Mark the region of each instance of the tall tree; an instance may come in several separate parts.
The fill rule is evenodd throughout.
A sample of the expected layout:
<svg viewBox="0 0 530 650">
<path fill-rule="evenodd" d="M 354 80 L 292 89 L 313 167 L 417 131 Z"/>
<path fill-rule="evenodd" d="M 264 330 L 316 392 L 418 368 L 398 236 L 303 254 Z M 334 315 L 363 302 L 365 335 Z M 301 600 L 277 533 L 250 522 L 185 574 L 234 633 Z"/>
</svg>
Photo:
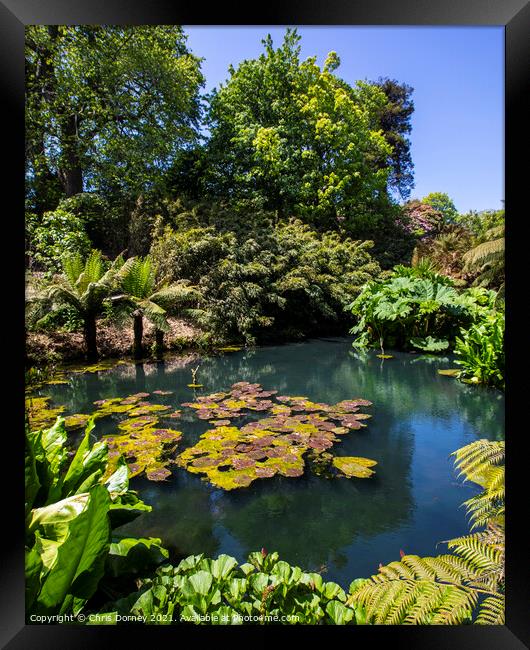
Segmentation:
<svg viewBox="0 0 530 650">
<path fill-rule="evenodd" d="M 383 131 L 385 138 L 392 148 L 392 152 L 386 160 L 382 161 L 383 166 L 389 166 L 391 170 L 389 176 L 389 187 L 396 190 L 400 195 L 402 199 L 408 199 L 414 183 L 413 171 L 414 167 L 410 150 L 411 143 L 408 135 L 411 131 L 411 117 L 414 111 L 414 104 L 411 98 L 414 89 L 406 84 L 400 84 L 397 80 L 386 78 L 379 78 L 375 83 L 385 94 L 387 101 L 380 110 L 378 117 L 379 126 Z"/>
<path fill-rule="evenodd" d="M 28 198 L 35 208 L 50 204 L 50 192 L 57 192 L 59 186 L 66 197 L 106 185 L 125 187 L 132 192 L 139 192 L 150 186 L 161 170 L 168 166 L 176 152 L 195 140 L 200 112 L 199 90 L 203 82 L 199 59 L 188 52 L 182 27 L 175 26 L 81 26 L 39 25 L 26 27 L 26 165 Z"/>
<path fill-rule="evenodd" d="M 270 35 L 263 41 L 265 52 L 256 59 L 243 61 L 237 69 L 230 68 L 230 78 L 210 98 L 211 139 L 208 148 L 212 163 L 211 175 L 205 185 L 219 196 L 251 200 L 257 205 L 274 211 L 278 219 L 295 215 L 322 228 L 342 226 L 361 220 L 372 204 L 385 196 L 389 169 L 376 163 L 391 156 L 391 149 L 378 126 L 378 116 L 387 102 L 384 92 L 374 85 L 360 82 L 353 88 L 334 73 L 341 63 L 335 52 L 329 54 L 322 69 L 316 63 L 316 56 L 300 62 L 300 37 L 295 30 L 287 30 L 283 43 L 275 50 Z"/>
</svg>

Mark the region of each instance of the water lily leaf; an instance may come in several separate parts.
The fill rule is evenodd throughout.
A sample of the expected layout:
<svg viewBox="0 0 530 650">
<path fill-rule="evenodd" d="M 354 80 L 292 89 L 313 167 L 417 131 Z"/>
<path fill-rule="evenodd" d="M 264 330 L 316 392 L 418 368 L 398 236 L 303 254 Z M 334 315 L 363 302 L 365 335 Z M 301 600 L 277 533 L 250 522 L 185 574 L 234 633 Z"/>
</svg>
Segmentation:
<svg viewBox="0 0 530 650">
<path fill-rule="evenodd" d="M 376 473 L 368 468 L 377 464 L 377 461 L 360 457 L 334 457 L 332 461 L 333 465 L 343 474 L 348 477 L 366 478 Z"/>
<path fill-rule="evenodd" d="M 199 473 L 214 486 L 229 490 L 248 486 L 255 480 L 280 475 L 287 477 L 298 477 L 304 474 L 305 467 L 304 454 L 311 450 L 318 457 L 340 440 L 335 434 L 345 435 L 352 429 L 359 429 L 366 426 L 359 421 L 370 416 L 358 412 L 361 406 L 372 405 L 368 400 L 361 399 L 345 400 L 333 406 L 323 403 L 313 402 L 303 396 L 278 396 L 275 403 L 269 397 L 276 395 L 277 391 L 263 390 L 259 384 L 243 381 L 232 384 L 230 391 L 198 397 L 196 402 L 187 402 L 182 405 L 194 410 L 197 417 L 202 420 L 209 420 L 214 427 L 203 434 L 195 445 L 183 451 L 176 459 L 176 464 L 193 473 Z M 241 427 L 231 426 L 231 419 L 243 415 L 245 410 L 270 414 L 260 420 L 248 422 Z M 373 473 L 364 466 L 363 475 Z"/>
<path fill-rule="evenodd" d="M 52 408 L 49 407 L 50 397 L 30 397 L 26 399 L 26 409 L 28 416 L 30 428 L 31 431 L 35 431 L 51 427 L 59 416 L 65 409 L 64 405 Z"/>
<path fill-rule="evenodd" d="M 394 358 L 393 355 L 383 354 L 378 354 L 376 355 L 378 358 L 385 359 L 390 359 Z"/>
</svg>

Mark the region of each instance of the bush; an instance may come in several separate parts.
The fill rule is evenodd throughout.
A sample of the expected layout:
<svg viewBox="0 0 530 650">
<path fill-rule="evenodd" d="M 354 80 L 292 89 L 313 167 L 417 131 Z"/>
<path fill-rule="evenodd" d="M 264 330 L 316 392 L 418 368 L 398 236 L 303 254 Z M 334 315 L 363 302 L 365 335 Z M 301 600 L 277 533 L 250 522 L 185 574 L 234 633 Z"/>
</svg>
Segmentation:
<svg viewBox="0 0 530 650">
<path fill-rule="evenodd" d="M 28 218 L 27 229 L 27 236 L 29 248 L 27 252 L 33 267 L 34 263 L 42 269 L 48 271 L 59 271 L 61 267 L 61 260 L 65 254 L 79 253 L 84 257 L 90 252 L 91 246 L 90 240 L 85 230 L 82 218 L 59 206 L 55 211 L 45 213 L 39 222 L 34 215 Z"/>
<path fill-rule="evenodd" d="M 270 228 L 253 229 L 252 234 L 248 232 L 220 232 L 212 227 L 194 227 L 178 232 L 167 226 L 158 225 L 151 251 L 161 275 L 170 281 L 180 278 L 188 279 L 199 287 L 202 297 L 201 309 L 191 312 L 199 322 L 221 339 L 243 340 L 249 343 L 274 338 L 295 338 L 326 331 L 345 332 L 351 321 L 343 309 L 358 293 L 363 284 L 378 274 L 380 269 L 369 253 L 372 243 L 341 239 L 337 233 L 318 233 L 296 219 Z"/>
<path fill-rule="evenodd" d="M 473 288 L 458 292 L 450 278 L 438 274 L 424 266 L 409 268 L 397 266 L 389 279 L 368 282 L 357 299 L 347 307 L 359 319 L 357 324 L 351 329 L 351 333 L 357 335 L 354 345 L 363 346 L 385 345 L 389 347 L 405 349 L 413 348 L 429 352 L 436 352 L 452 348 L 461 327 L 466 328 L 486 317 L 493 309 L 496 293 L 485 289 Z"/>
</svg>

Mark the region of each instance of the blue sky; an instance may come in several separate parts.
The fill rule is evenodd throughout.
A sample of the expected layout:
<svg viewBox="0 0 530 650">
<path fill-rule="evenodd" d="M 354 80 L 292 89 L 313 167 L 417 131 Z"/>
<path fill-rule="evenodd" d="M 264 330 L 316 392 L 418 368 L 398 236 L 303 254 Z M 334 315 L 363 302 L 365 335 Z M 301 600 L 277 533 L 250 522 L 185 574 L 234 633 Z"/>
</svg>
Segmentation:
<svg viewBox="0 0 530 650">
<path fill-rule="evenodd" d="M 316 55 L 321 66 L 329 51 L 336 51 L 342 62 L 336 73 L 352 85 L 357 80 L 375 80 L 381 76 L 394 78 L 414 87 L 413 100 L 415 105 L 411 136 L 415 183 L 411 196 L 420 198 L 433 191 L 447 192 L 459 211 L 502 208 L 504 188 L 504 27 L 369 27 L 326 26 L 322 27 L 299 27 L 302 59 Z M 202 69 L 206 79 L 206 92 L 228 79 L 228 65 L 258 56 L 264 50 L 260 40 L 270 33 L 276 46 L 282 42 L 285 27 L 254 27 L 185 26 L 189 46 L 194 54 L 204 58 Z"/>
</svg>

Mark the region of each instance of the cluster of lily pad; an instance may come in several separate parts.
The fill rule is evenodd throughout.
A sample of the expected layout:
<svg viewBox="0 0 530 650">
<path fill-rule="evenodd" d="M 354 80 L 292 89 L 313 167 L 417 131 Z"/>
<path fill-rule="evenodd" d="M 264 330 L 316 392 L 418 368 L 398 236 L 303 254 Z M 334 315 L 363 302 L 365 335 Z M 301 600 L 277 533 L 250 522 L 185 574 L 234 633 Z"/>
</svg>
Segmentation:
<svg viewBox="0 0 530 650">
<path fill-rule="evenodd" d="M 109 444 L 109 472 L 113 471 L 115 463 L 121 455 L 126 459 L 131 477 L 143 474 L 150 480 L 158 481 L 167 478 L 171 473 L 167 466 L 172 462 L 171 456 L 182 437 L 182 433 L 173 429 L 159 427 L 159 416 L 175 418 L 180 417 L 180 410 L 172 411 L 171 407 L 160 404 L 153 404 L 144 400 L 150 393 L 140 392 L 122 399 L 116 398 L 95 401 L 97 408 L 96 417 L 117 413 L 125 413 L 128 417 L 118 424 L 119 433 L 102 437 Z M 170 391 L 158 391 L 153 394 L 168 395 Z"/>
<path fill-rule="evenodd" d="M 213 394 L 182 405 L 195 409 L 198 417 L 209 421 L 216 427 L 205 432 L 194 446 L 187 449 L 177 457 L 177 464 L 193 473 L 204 474 L 210 483 L 226 490 L 249 486 L 256 479 L 269 478 L 277 474 L 288 477 L 302 476 L 305 466 L 304 454 L 309 451 L 315 456 L 322 454 L 340 440 L 340 436 L 365 426 L 361 421 L 371 416 L 357 411 L 362 406 L 368 406 L 372 403 L 365 399 L 346 400 L 334 405 L 313 402 L 304 397 L 278 396 L 275 403 L 269 398 L 276 395 L 278 391 L 264 391 L 260 385 L 247 382 L 239 382 L 231 386 L 231 391 Z M 355 457 L 332 458 L 325 455 L 324 459 L 343 476 L 365 478 L 374 474 L 369 468 L 377 463 L 373 460 Z M 268 417 L 248 423 L 240 427 L 230 426 L 231 420 L 246 415 L 245 411 L 268 412 Z"/>
<path fill-rule="evenodd" d="M 49 407 L 50 397 L 36 397 L 32 396 L 26 398 L 25 405 L 30 428 L 32 431 L 49 428 L 54 424 L 57 418 L 65 410 L 65 406 Z"/>
<path fill-rule="evenodd" d="M 145 401 L 150 393 L 140 392 L 125 398 L 108 398 L 94 402 L 96 409 L 90 414 L 79 413 L 65 417 L 65 427 L 69 430 L 74 430 L 85 426 L 90 418 L 98 419 L 115 414 L 126 414 L 126 418 L 118 424 L 118 434 L 102 436 L 109 446 L 109 456 L 108 475 L 112 474 L 121 454 L 126 460 L 132 477 L 144 473 L 148 479 L 158 481 L 167 478 L 171 473 L 168 467 L 172 460 L 176 446 L 182 437 L 182 433 L 173 429 L 159 427 L 159 416 L 172 419 L 180 417 L 181 411 L 165 405 L 152 403 Z M 59 414 L 63 413 L 65 407 L 49 408 L 50 397 L 34 397 L 27 400 L 27 410 L 31 429 L 36 430 L 52 426 Z M 152 394 L 161 395 L 169 395 L 171 391 L 156 390 Z"/>
</svg>

